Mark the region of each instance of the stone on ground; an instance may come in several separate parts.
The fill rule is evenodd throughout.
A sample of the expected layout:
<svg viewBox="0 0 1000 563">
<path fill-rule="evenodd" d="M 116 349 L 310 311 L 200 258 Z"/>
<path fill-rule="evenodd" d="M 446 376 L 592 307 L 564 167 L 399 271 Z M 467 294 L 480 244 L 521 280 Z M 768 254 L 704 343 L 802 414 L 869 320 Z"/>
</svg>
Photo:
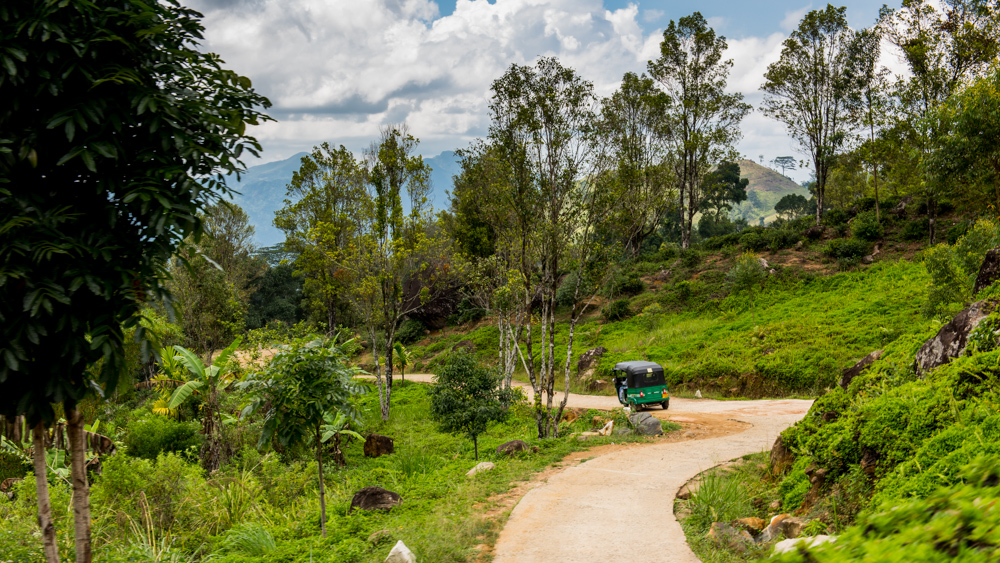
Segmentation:
<svg viewBox="0 0 1000 563">
<path fill-rule="evenodd" d="M 852 380 L 864 371 L 883 355 L 883 350 L 876 350 L 866 356 L 851 367 L 843 370 L 841 378 L 839 382 L 840 387 L 846 389 L 850 384 Z"/>
<path fill-rule="evenodd" d="M 395 506 L 401 504 L 401 498 L 399 494 L 379 487 L 366 487 L 355 493 L 351 502 L 349 513 L 355 509 L 370 510 L 388 510 Z"/>
<path fill-rule="evenodd" d="M 1000 247 L 989 250 L 986 254 L 975 281 L 973 291 L 973 296 L 988 287 L 1000 278 Z"/>
<path fill-rule="evenodd" d="M 363 450 L 365 456 L 374 458 L 394 453 L 394 446 L 393 439 L 389 437 L 375 434 L 370 434 L 366 439 Z"/>
<path fill-rule="evenodd" d="M 614 420 L 606 422 L 602 429 L 598 431 L 598 435 L 603 436 L 608 436 L 612 434 L 614 427 Z"/>
<path fill-rule="evenodd" d="M 384 563 L 416 563 L 417 560 L 415 556 L 405 545 L 401 539 L 395 545 L 386 558 Z"/>
<path fill-rule="evenodd" d="M 836 541 L 836 536 L 818 535 L 816 536 L 804 537 L 800 538 L 788 539 L 776 543 L 773 550 L 772 555 L 776 555 L 794 551 L 800 546 L 807 548 L 817 546 L 824 543 Z"/>
<path fill-rule="evenodd" d="M 473 477 L 479 473 L 489 471 L 495 469 L 495 464 L 488 462 L 482 462 L 478 464 L 466 473 L 467 477 Z"/>
<path fill-rule="evenodd" d="M 997 299 L 989 299 L 976 302 L 960 312 L 933 337 L 924 344 L 918 351 L 915 358 L 915 366 L 918 374 L 923 375 L 937 367 L 948 363 L 953 359 L 961 356 L 967 346 L 969 334 L 991 313 L 997 309 Z"/>
<path fill-rule="evenodd" d="M 663 434 L 662 425 L 661 421 L 649 413 L 643 412 L 638 412 L 629 415 L 628 420 L 639 433 L 648 436 L 659 435 Z"/>
<path fill-rule="evenodd" d="M 528 444 L 522 440 L 518 439 L 499 445 L 496 450 L 498 454 L 514 455 L 516 453 L 529 450 Z"/>
</svg>

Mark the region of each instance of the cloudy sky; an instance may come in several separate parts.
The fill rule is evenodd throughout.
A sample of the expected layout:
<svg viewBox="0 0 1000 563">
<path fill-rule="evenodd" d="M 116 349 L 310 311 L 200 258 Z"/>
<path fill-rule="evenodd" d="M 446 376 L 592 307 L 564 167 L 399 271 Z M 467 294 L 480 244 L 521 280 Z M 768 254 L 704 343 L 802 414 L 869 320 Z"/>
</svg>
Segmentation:
<svg viewBox="0 0 1000 563">
<path fill-rule="evenodd" d="M 663 29 L 669 22 L 699 10 L 719 34 L 726 36 L 734 66 L 729 83 L 730 90 L 743 92 L 750 103 L 759 107 L 761 78 L 768 64 L 778 59 L 782 42 L 807 10 L 826 6 L 793 0 L 754 2 L 729 0 L 343 0 L 186 0 L 186 4 L 205 14 L 206 49 L 220 54 L 230 68 L 252 79 L 256 88 L 275 104 L 269 113 L 278 120 L 253 131 L 265 148 L 261 160 L 248 165 L 283 159 L 326 140 L 361 152 L 377 134 L 379 124 L 405 121 L 421 141 L 420 152 L 428 157 L 463 147 L 486 132 L 490 84 L 512 63 L 529 64 L 540 56 L 555 56 L 590 81 L 601 96 L 612 94 L 626 71 L 643 72 L 649 60 L 657 56 Z M 743 122 L 740 151 L 756 160 L 763 153 L 766 162 L 778 155 L 799 155 L 781 125 L 755 111 Z M 879 3 L 853 0 L 846 2 L 851 27 L 869 27 L 876 19 Z M 793 174 L 803 180 L 808 173 Z"/>
</svg>

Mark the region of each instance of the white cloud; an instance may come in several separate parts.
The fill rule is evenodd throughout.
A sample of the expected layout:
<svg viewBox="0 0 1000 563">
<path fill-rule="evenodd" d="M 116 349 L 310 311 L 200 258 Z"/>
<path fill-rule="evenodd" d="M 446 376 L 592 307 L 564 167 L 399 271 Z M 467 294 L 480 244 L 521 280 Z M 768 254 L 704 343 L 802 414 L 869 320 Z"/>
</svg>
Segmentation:
<svg viewBox="0 0 1000 563">
<path fill-rule="evenodd" d="M 653 22 L 658 20 L 663 17 L 666 13 L 662 10 L 654 9 L 648 9 L 643 11 L 642 19 L 646 22 Z"/>
<path fill-rule="evenodd" d="M 812 3 L 796 10 L 786 12 L 784 17 L 780 24 L 781 29 L 787 32 L 795 30 L 806 13 L 812 9 Z"/>
</svg>

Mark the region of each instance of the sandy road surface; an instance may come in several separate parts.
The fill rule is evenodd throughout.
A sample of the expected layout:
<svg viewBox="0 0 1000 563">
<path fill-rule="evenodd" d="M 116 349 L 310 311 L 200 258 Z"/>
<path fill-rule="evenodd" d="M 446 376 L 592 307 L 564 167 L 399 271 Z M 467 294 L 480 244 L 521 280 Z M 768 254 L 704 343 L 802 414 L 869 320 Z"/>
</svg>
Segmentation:
<svg viewBox="0 0 1000 563">
<path fill-rule="evenodd" d="M 699 562 L 688 547 L 682 530 L 673 513 L 674 496 L 681 486 L 702 471 L 733 458 L 770 449 L 777 434 L 804 416 L 812 402 L 804 400 L 722 401 L 672 398 L 668 412 L 653 408 L 650 412 L 658 417 L 681 423 L 692 440 L 669 441 L 617 450 L 565 469 L 549 478 L 546 483 L 528 491 L 515 507 L 494 548 L 494 563 L 568 563 L 653 561 L 658 562 Z M 621 406 L 615 397 L 570 394 L 567 406 L 575 408 L 613 409 Z M 429 382 L 434 376 L 419 374 L 406 376 L 407 380 Z"/>
</svg>

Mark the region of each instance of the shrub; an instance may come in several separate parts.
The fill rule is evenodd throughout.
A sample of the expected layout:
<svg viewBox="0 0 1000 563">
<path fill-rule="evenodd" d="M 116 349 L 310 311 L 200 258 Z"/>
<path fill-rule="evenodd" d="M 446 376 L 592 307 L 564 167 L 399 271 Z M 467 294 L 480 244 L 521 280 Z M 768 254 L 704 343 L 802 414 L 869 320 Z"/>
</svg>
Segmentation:
<svg viewBox="0 0 1000 563">
<path fill-rule="evenodd" d="M 841 265 L 846 266 L 857 264 L 864 255 L 868 254 L 868 243 L 857 239 L 849 238 L 832 240 L 828 243 L 823 252 L 827 256 L 837 260 Z"/>
<path fill-rule="evenodd" d="M 147 459 L 155 459 L 163 452 L 182 453 L 192 448 L 196 450 L 202 445 L 203 437 L 200 433 L 200 426 L 196 421 L 180 422 L 168 417 L 152 414 L 147 417 L 135 420 L 128 424 L 125 442 L 129 456 Z"/>
<path fill-rule="evenodd" d="M 903 240 L 912 241 L 916 241 L 926 239 L 929 234 L 929 220 L 925 217 L 907 221 L 902 230 L 900 235 Z"/>
<path fill-rule="evenodd" d="M 845 210 L 837 208 L 826 211 L 822 220 L 822 224 L 833 227 L 846 224 L 850 218 L 849 213 Z"/>
<path fill-rule="evenodd" d="M 932 279 L 925 312 L 929 317 L 942 311 L 951 303 L 966 304 L 972 297 L 972 291 L 976 275 L 987 251 L 1000 244 L 1000 224 L 994 221 L 984 219 L 976 222 L 974 226 L 953 245 L 940 244 L 928 249 L 924 254 L 924 264 Z"/>
<path fill-rule="evenodd" d="M 802 235 L 806 238 L 812 241 L 819 240 L 823 235 L 824 231 L 824 227 L 821 225 L 813 225 L 806 228 L 802 231 Z"/>
<path fill-rule="evenodd" d="M 458 325 L 479 321 L 486 316 L 487 311 L 474 303 L 470 298 L 466 297 L 459 302 L 456 313 L 449 316 L 448 320 L 449 324 Z"/>
<path fill-rule="evenodd" d="M 578 275 L 576 271 L 572 271 L 564 277 L 556 293 L 556 302 L 557 306 L 570 307 L 574 304 L 574 294 L 576 287 Z M 594 290 L 589 280 L 585 279 L 579 289 L 578 297 L 585 298 Z"/>
<path fill-rule="evenodd" d="M 676 245 L 669 242 L 665 242 L 660 245 L 659 251 L 659 259 L 664 262 L 672 260 L 676 257 L 678 253 L 678 249 Z"/>
<path fill-rule="evenodd" d="M 855 238 L 862 240 L 871 242 L 879 239 L 884 235 L 884 230 L 881 224 L 877 219 L 874 212 L 870 211 L 864 211 L 855 217 L 852 224 L 852 233 Z"/>
<path fill-rule="evenodd" d="M 876 201 L 874 197 L 866 197 L 858 200 L 855 204 L 859 212 L 864 212 L 873 211 L 875 208 Z"/>
<path fill-rule="evenodd" d="M 969 221 L 962 221 L 957 223 L 947 230 L 945 237 L 949 244 L 954 245 L 958 240 L 960 238 L 968 233 L 971 225 Z"/>
<path fill-rule="evenodd" d="M 702 254 L 696 250 L 689 248 L 681 251 L 680 256 L 682 266 L 686 268 L 695 268 L 702 262 Z"/>
<path fill-rule="evenodd" d="M 776 251 L 794 246 L 801 239 L 797 232 L 787 229 L 773 229 L 768 232 L 766 236 L 767 240 L 767 247 L 772 251 Z"/>
<path fill-rule="evenodd" d="M 619 299 L 605 306 L 602 310 L 602 316 L 606 321 L 611 322 L 623 320 L 632 317 L 634 314 L 627 299 Z"/>
<path fill-rule="evenodd" d="M 767 246 L 767 241 L 755 231 L 751 231 L 743 234 L 740 238 L 739 243 L 746 251 L 758 251 L 763 249 Z"/>
<path fill-rule="evenodd" d="M 418 341 L 424 337 L 428 331 L 422 322 L 416 319 L 406 319 L 401 324 L 396 334 L 396 341 L 400 342 L 405 345 L 411 344 Z"/>
<path fill-rule="evenodd" d="M 607 297 L 612 298 L 620 296 L 629 296 L 641 293 L 646 287 L 637 274 L 633 273 L 626 275 L 622 273 L 618 273 L 610 278 L 606 284 L 603 294 Z"/>
</svg>

